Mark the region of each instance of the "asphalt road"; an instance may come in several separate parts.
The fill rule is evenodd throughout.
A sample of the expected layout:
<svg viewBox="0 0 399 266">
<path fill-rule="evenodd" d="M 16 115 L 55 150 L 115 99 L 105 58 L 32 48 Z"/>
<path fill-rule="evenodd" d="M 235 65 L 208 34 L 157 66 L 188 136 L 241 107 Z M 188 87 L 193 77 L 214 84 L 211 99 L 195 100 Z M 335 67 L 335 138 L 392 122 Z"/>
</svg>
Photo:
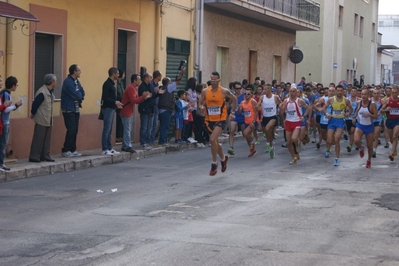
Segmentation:
<svg viewBox="0 0 399 266">
<path fill-rule="evenodd" d="M 333 167 L 333 157 L 324 159 L 324 147 L 318 152 L 312 143 L 301 150 L 301 159 L 297 165 L 289 165 L 288 151 L 281 147 L 281 136 L 277 141 L 276 159 L 272 159 L 262 150 L 263 142 L 258 147 L 258 153 L 252 158 L 247 158 L 248 148 L 242 139 L 237 139 L 235 147 L 236 155 L 230 158 L 226 173 L 218 172 L 216 176 L 210 177 L 210 148 L 188 150 L 129 162 L 2 183 L 0 189 L 0 265 L 217 265 L 399 265 L 399 203 L 398 162 L 390 163 L 387 157 L 390 150 L 380 147 L 370 170 L 364 167 L 366 159 L 360 159 L 355 151 L 349 155 L 342 151 L 341 166 Z M 347 142 L 342 141 L 343 151 Z"/>
</svg>

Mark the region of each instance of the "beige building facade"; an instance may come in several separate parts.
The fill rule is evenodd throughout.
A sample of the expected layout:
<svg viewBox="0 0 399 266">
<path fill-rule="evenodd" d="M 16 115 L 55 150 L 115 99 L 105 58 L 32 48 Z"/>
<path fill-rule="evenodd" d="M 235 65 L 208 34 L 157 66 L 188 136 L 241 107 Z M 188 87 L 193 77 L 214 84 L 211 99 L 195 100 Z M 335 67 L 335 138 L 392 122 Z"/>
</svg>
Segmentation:
<svg viewBox="0 0 399 266">
<path fill-rule="evenodd" d="M 16 158 L 24 158 L 28 156 L 33 133 L 34 123 L 29 117 L 34 93 L 43 83 L 44 74 L 54 72 L 58 78 L 58 85 L 55 89 L 54 118 L 51 146 L 51 153 L 60 153 L 64 140 L 66 130 L 60 108 L 60 96 L 62 83 L 68 73 L 68 69 L 71 64 L 78 64 L 82 70 L 80 81 L 86 93 L 81 112 L 77 146 L 79 150 L 91 149 L 101 147 L 102 121 L 97 119 L 100 108 L 102 85 L 108 76 L 107 72 L 110 67 L 115 66 L 126 70 L 126 83 L 130 83 L 130 76 L 143 70 L 151 73 L 155 70 L 159 70 L 164 74 L 170 74 L 173 78 L 177 72 L 176 60 L 182 56 L 190 61 L 194 47 L 193 43 L 194 11 L 195 0 L 174 0 L 165 5 L 161 1 L 139 0 L 87 1 L 74 0 L 62 1 L 34 0 L 0 0 L 12 10 L 16 7 L 15 16 L 1 17 L 0 34 L 0 54 L 4 63 L 0 67 L 0 73 L 4 79 L 12 75 L 18 77 L 18 89 L 12 95 L 15 100 L 21 99 L 24 105 L 11 114 L 10 138 L 7 152 Z M 24 21 L 29 28 L 19 27 L 24 20 L 18 17 L 18 9 L 27 11 L 39 20 L 39 22 Z M 135 126 L 132 133 L 136 142 L 139 136 L 139 119 L 136 112 Z M 189 61 L 189 72 L 193 70 Z"/>
<path fill-rule="evenodd" d="M 344 80 L 350 83 L 354 83 L 354 79 L 360 80 L 360 76 L 363 75 L 365 84 L 373 84 L 377 82 L 376 78 L 377 61 L 378 0 L 320 0 L 321 17 L 320 20 L 320 31 L 316 32 L 298 32 L 296 40 L 296 44 L 303 51 L 304 57 L 303 62 L 297 65 L 296 72 L 296 78 L 297 82 L 303 75 L 309 81 L 321 82 L 325 84 L 332 82 L 337 83 Z"/>
</svg>

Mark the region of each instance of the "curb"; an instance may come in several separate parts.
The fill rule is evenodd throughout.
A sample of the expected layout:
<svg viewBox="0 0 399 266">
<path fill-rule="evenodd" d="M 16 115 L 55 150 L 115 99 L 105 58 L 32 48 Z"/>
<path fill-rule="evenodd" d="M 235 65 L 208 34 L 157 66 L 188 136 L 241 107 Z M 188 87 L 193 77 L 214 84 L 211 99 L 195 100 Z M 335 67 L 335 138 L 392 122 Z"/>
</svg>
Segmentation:
<svg viewBox="0 0 399 266">
<path fill-rule="evenodd" d="M 82 151 L 83 154 L 90 154 L 79 157 L 69 158 L 63 157 L 59 154 L 52 157 L 57 161 L 55 162 L 50 162 L 32 163 L 27 160 L 29 159 L 21 159 L 16 163 L 10 164 L 12 167 L 10 171 L 0 172 L 0 183 L 38 176 L 67 172 L 106 165 L 139 160 L 150 156 L 166 154 L 176 152 L 183 150 L 196 149 L 196 146 L 192 144 L 184 144 L 180 145 L 176 144 L 169 144 L 169 147 L 156 147 L 148 151 L 140 150 L 136 150 L 136 153 L 122 152 L 119 154 L 111 156 L 104 155 L 100 155 L 101 150 L 94 150 Z M 228 138 L 222 137 L 218 139 L 221 143 Z"/>
</svg>

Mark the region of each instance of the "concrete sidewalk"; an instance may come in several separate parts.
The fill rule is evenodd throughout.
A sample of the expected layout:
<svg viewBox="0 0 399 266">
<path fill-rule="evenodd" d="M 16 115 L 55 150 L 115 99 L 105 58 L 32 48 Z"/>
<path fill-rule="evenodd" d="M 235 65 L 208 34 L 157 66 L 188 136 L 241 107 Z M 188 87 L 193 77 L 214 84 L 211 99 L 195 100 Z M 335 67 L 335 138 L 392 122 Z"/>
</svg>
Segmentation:
<svg viewBox="0 0 399 266">
<path fill-rule="evenodd" d="M 23 159 L 19 159 L 15 162 L 5 164 L 12 169 L 10 171 L 0 172 L 0 183 L 3 182 L 43 175 L 53 174 L 61 172 L 65 172 L 98 166 L 142 159 L 149 156 L 165 154 L 182 150 L 193 149 L 197 149 L 195 144 L 180 144 L 169 143 L 169 147 L 156 147 L 150 150 L 145 151 L 141 149 L 139 143 L 133 143 L 132 145 L 136 153 L 120 152 L 120 154 L 111 156 L 107 155 L 101 155 L 101 148 L 90 150 L 80 150 L 83 156 L 68 158 L 61 155 L 62 154 L 51 155 L 55 162 L 47 162 L 35 163 L 29 162 L 28 158 Z M 219 139 L 222 143 L 228 139 L 227 135 L 222 135 Z M 116 151 L 120 151 L 121 144 L 113 146 Z"/>
</svg>

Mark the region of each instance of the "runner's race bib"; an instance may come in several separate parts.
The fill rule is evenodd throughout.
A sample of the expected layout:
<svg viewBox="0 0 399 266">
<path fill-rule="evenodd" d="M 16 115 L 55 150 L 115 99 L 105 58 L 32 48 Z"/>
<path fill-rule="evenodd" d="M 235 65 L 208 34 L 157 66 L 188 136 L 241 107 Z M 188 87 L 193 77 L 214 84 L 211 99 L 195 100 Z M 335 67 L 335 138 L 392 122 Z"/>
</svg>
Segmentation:
<svg viewBox="0 0 399 266">
<path fill-rule="evenodd" d="M 296 111 L 287 111 L 286 115 L 288 118 L 292 118 L 296 117 Z"/>
<path fill-rule="evenodd" d="M 327 124 L 329 120 L 326 116 L 323 115 L 321 118 L 321 122 L 324 124 Z"/>
<path fill-rule="evenodd" d="M 268 108 L 264 108 L 263 111 L 264 109 L 264 114 L 269 114 L 273 112 L 274 108 L 272 107 Z"/>
<path fill-rule="evenodd" d="M 251 111 L 249 110 L 247 111 L 245 111 L 243 112 L 245 117 L 250 117 L 251 115 Z"/>
<path fill-rule="evenodd" d="M 343 111 L 341 110 L 333 110 L 333 115 L 336 116 L 342 116 L 343 115 Z"/>
<path fill-rule="evenodd" d="M 391 116 L 392 115 L 399 115 L 399 109 L 397 108 L 391 108 L 389 112 Z"/>
<path fill-rule="evenodd" d="M 220 115 L 221 113 L 220 106 L 211 106 L 207 108 L 209 116 L 210 115 Z"/>
</svg>

